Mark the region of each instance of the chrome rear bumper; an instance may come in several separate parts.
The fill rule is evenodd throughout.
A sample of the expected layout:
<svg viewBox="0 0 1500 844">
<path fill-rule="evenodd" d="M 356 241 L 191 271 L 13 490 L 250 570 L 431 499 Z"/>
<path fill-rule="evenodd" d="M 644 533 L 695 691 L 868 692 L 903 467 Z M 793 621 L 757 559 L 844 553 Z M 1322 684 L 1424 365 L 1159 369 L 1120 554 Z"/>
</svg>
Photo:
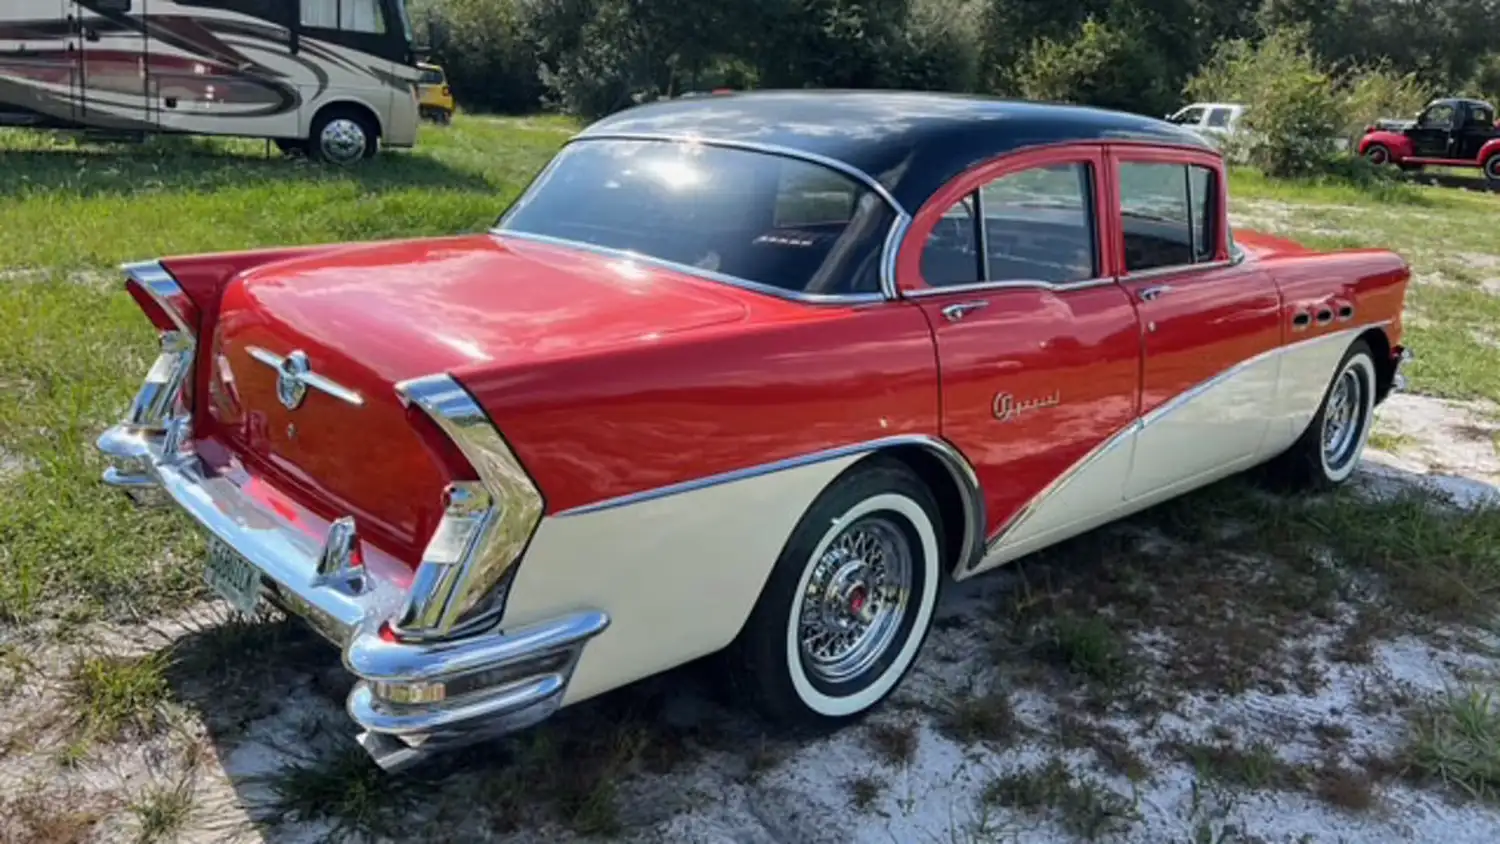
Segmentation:
<svg viewBox="0 0 1500 844">
<path fill-rule="evenodd" d="M 120 425 L 105 431 L 97 447 L 112 460 L 103 480 L 137 498 L 171 499 L 212 536 L 232 547 L 260 573 L 261 592 L 268 601 L 301 618 L 342 648 L 345 667 L 359 679 L 345 706 L 361 731 L 357 738 L 384 769 L 399 769 L 434 752 L 490 738 L 533 725 L 557 711 L 585 643 L 608 627 L 607 615 L 587 609 L 521 628 L 483 632 L 459 638 L 414 642 L 397 640 L 386 624 L 403 607 L 410 568 L 365 543 L 362 565 L 327 551 L 339 542 L 337 526 L 353 531 L 352 519 L 330 523 L 305 510 L 291 520 L 281 513 L 290 505 L 283 500 L 274 508 L 244 489 L 248 475 L 208 471 L 195 455 L 182 449 L 181 422 L 161 432 Z"/>
</svg>

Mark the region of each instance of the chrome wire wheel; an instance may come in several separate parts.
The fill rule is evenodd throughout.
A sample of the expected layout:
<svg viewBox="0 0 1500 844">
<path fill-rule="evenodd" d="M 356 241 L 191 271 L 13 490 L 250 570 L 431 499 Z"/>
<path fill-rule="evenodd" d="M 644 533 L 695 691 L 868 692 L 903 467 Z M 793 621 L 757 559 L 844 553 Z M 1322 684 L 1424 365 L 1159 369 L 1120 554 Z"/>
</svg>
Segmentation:
<svg viewBox="0 0 1500 844">
<path fill-rule="evenodd" d="M 872 514 L 859 519 L 842 531 L 814 563 L 800 602 L 799 643 L 804 666 L 812 676 L 826 683 L 842 683 L 860 675 L 877 662 L 897 638 L 910 599 L 913 582 L 913 552 L 907 534 L 886 515 Z"/>
<path fill-rule="evenodd" d="M 1368 406 L 1367 383 L 1359 368 L 1349 367 L 1341 372 L 1330 394 L 1324 417 L 1322 436 L 1323 460 L 1328 470 L 1335 472 L 1341 471 L 1357 456 L 1362 444 Z"/>
<path fill-rule="evenodd" d="M 358 161 L 365 155 L 369 142 L 366 131 L 359 122 L 350 118 L 340 117 L 329 121 L 323 128 L 318 140 L 320 150 L 324 159 L 337 164 L 348 164 Z"/>
</svg>

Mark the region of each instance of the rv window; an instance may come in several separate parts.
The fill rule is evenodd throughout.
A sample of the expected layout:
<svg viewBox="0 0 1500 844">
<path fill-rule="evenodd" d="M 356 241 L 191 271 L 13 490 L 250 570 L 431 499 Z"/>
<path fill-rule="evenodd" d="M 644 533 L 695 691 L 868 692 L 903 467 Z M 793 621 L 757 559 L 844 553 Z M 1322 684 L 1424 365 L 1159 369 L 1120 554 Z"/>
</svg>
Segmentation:
<svg viewBox="0 0 1500 844">
<path fill-rule="evenodd" d="M 385 34 L 386 28 L 380 0 L 301 0 L 301 24 L 307 27 L 327 29 L 336 29 L 352 32 Z"/>
</svg>

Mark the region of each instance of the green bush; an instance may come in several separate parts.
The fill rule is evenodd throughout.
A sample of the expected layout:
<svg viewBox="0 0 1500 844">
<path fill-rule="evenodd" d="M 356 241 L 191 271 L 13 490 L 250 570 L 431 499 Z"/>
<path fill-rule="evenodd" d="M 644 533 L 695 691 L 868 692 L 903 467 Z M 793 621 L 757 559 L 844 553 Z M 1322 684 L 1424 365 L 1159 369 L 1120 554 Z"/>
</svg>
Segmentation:
<svg viewBox="0 0 1500 844">
<path fill-rule="evenodd" d="M 1409 119 L 1434 97 L 1435 93 L 1414 74 L 1398 74 L 1383 64 L 1368 68 L 1358 68 L 1346 73 L 1341 86 L 1345 92 L 1343 108 L 1344 116 L 1344 137 L 1355 143 L 1369 123 L 1380 118 Z"/>
<path fill-rule="evenodd" d="M 534 111 L 541 105 L 543 88 L 538 72 L 538 57 L 533 40 L 525 29 L 525 0 L 427 0 L 412 4 L 411 12 L 418 40 L 430 48 L 432 60 L 443 65 L 455 98 L 463 107 L 481 110 L 520 113 Z"/>
<path fill-rule="evenodd" d="M 1165 87 L 1167 72 L 1163 58 L 1141 33 L 1129 27 L 1120 27 L 1088 18 L 1070 40 L 1038 39 L 1023 57 L 1015 73 L 1016 87 L 1024 97 L 1035 100 L 1078 103 L 1158 114 L 1170 106 L 1171 98 Z"/>
</svg>

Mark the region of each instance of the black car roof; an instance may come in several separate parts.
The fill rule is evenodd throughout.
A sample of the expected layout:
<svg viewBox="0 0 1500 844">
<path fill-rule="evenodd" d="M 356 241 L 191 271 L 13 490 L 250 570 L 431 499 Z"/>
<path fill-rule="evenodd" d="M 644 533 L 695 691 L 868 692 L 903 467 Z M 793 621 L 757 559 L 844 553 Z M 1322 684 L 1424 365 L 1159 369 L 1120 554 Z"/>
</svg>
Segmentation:
<svg viewBox="0 0 1500 844">
<path fill-rule="evenodd" d="M 657 102 L 620 111 L 587 127 L 579 136 L 640 135 L 700 138 L 724 143 L 767 145 L 832 160 L 876 178 L 907 211 L 913 211 L 954 176 L 983 161 L 1024 147 L 1065 142 L 1132 140 L 1213 149 L 1198 134 L 1161 120 L 1101 109 L 950 94 L 908 92 L 819 90 L 815 91 L 761 91 Z"/>
</svg>

